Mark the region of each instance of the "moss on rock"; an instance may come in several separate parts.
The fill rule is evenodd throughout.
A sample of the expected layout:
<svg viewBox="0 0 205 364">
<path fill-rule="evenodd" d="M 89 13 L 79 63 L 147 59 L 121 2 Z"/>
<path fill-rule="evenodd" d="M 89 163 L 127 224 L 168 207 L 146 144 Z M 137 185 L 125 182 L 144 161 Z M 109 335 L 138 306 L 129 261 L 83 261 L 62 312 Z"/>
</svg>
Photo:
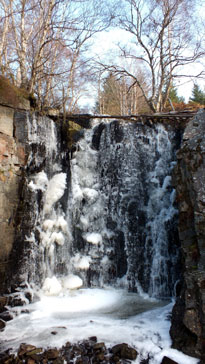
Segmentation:
<svg viewBox="0 0 205 364">
<path fill-rule="evenodd" d="M 2 76 L 0 76 L 0 104 L 10 106 L 14 108 L 18 108 L 28 110 L 30 109 L 30 97 L 29 93 L 25 90 L 17 87 L 11 83 L 8 79 Z"/>
</svg>

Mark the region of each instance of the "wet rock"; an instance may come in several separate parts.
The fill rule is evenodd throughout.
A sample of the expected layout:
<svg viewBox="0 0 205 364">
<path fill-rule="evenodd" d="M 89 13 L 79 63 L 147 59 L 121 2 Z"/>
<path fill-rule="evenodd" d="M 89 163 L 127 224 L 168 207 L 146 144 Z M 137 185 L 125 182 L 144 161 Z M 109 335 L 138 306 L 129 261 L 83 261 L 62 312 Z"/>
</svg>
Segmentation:
<svg viewBox="0 0 205 364">
<path fill-rule="evenodd" d="M 89 341 L 95 343 L 97 342 L 97 337 L 95 336 L 91 336 L 93 337 L 89 337 Z"/>
<path fill-rule="evenodd" d="M 27 364 L 35 364 L 37 362 L 33 359 L 29 358 L 27 361 Z"/>
<path fill-rule="evenodd" d="M 102 342 L 98 343 L 97 343 L 93 346 L 93 350 L 102 350 L 100 351 L 105 350 L 105 344 Z"/>
<path fill-rule="evenodd" d="M 18 351 L 18 355 L 19 357 L 23 357 L 26 353 L 30 352 L 36 349 L 36 347 L 32 345 L 23 343 L 20 346 L 20 347 Z"/>
<path fill-rule="evenodd" d="M 35 349 L 30 351 L 30 350 L 25 353 L 26 356 L 34 356 L 35 355 L 43 352 L 43 349 L 41 348 L 35 348 Z"/>
<path fill-rule="evenodd" d="M 2 320 L 7 322 L 8 321 L 12 320 L 13 318 L 13 317 L 9 311 L 5 311 L 0 314 L 0 319 L 2 319 Z"/>
<path fill-rule="evenodd" d="M 48 349 L 48 350 L 44 352 L 44 356 L 45 358 L 50 360 L 51 359 L 55 359 L 59 357 L 59 350 L 55 349 Z"/>
<path fill-rule="evenodd" d="M 141 364 L 149 364 L 149 360 L 150 358 L 149 355 L 147 359 L 145 359 L 141 360 L 140 363 Z"/>
<path fill-rule="evenodd" d="M 112 347 L 111 352 L 114 354 L 118 354 L 116 355 L 123 359 L 135 360 L 136 359 L 138 354 L 136 350 L 128 345 L 129 344 L 123 343 L 122 344 L 114 345 L 116 346 Z"/>
<path fill-rule="evenodd" d="M 0 319 L 0 331 L 3 331 L 6 325 L 5 321 L 4 321 Z"/>
<path fill-rule="evenodd" d="M 98 361 L 102 361 L 106 358 L 105 357 L 104 353 L 100 353 L 95 356 L 95 357 L 97 360 Z"/>
<path fill-rule="evenodd" d="M 161 364 L 180 364 L 175 361 L 165 356 L 162 361 Z"/>
<path fill-rule="evenodd" d="M 5 308 L 6 304 L 7 306 L 8 301 L 8 297 L 0 297 L 0 312 L 3 312 Z"/>
<path fill-rule="evenodd" d="M 19 364 L 23 363 L 30 364 L 36 363 L 47 364 L 63 364 L 67 363 L 72 364 L 91 364 L 89 363 L 97 364 L 99 363 L 104 364 L 108 363 L 125 364 L 129 364 L 132 362 L 129 360 L 135 360 L 137 355 L 136 350 L 128 346 L 128 344 L 120 344 L 115 346 L 113 350 L 107 348 L 103 342 L 96 342 L 97 338 L 94 336 L 88 339 L 78 343 L 74 344 L 67 342 L 61 349 L 51 348 L 45 350 L 41 348 L 36 348 L 35 346 L 24 343 L 20 345 L 16 358 L 13 354 L 9 356 L 9 351 L 0 354 L 0 363 L 14 364 L 15 363 Z"/>
<path fill-rule="evenodd" d="M 8 361 L 9 357 L 10 357 L 8 352 L 7 351 L 5 352 L 0 353 L 0 364 L 3 363 L 5 363 L 7 359 Z"/>
</svg>

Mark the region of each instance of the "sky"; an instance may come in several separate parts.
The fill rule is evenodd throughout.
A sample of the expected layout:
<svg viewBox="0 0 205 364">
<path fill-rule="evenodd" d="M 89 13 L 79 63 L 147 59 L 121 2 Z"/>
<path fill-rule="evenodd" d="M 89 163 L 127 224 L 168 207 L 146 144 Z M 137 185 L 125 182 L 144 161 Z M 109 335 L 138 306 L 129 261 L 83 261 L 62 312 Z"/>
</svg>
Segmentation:
<svg viewBox="0 0 205 364">
<path fill-rule="evenodd" d="M 106 62 L 114 60 L 116 61 L 117 55 L 119 51 L 118 43 L 122 44 L 120 45 L 126 44 L 131 41 L 131 37 L 125 30 L 117 28 L 113 28 L 108 31 L 104 31 L 95 35 L 93 39 L 92 47 L 90 52 L 96 60 L 98 59 Z M 185 102 L 188 102 L 192 94 L 194 79 L 188 78 L 187 77 L 182 79 L 178 79 L 175 84 L 177 88 L 178 94 L 179 96 L 183 96 L 185 98 Z M 95 104 L 96 89 L 91 86 L 91 94 L 89 91 L 89 95 L 84 96 L 81 100 L 81 106 L 90 109 L 87 111 L 91 112 Z M 204 66 L 203 64 L 195 64 L 186 68 L 182 71 L 187 74 L 191 74 L 196 73 L 196 66 L 199 71 L 203 70 Z M 205 81 L 197 81 L 197 82 L 203 91 L 205 85 Z"/>
</svg>

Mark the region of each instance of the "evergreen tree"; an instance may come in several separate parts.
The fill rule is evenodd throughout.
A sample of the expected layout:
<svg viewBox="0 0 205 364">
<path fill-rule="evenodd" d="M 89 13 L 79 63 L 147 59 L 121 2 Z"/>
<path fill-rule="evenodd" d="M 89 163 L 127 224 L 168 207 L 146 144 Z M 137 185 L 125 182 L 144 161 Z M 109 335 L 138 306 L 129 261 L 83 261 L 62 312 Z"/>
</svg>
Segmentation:
<svg viewBox="0 0 205 364">
<path fill-rule="evenodd" d="M 202 91 L 197 83 L 195 83 L 192 90 L 192 98 L 191 96 L 190 101 L 203 105 L 205 105 L 205 92 Z"/>
<path fill-rule="evenodd" d="M 178 103 L 185 102 L 185 101 L 184 97 L 180 96 L 178 96 L 178 94 L 177 90 L 175 86 L 172 86 L 169 92 L 169 96 L 170 100 L 174 103 Z"/>
<path fill-rule="evenodd" d="M 103 107 L 103 113 L 120 115 L 121 112 L 120 107 L 120 100 L 119 87 L 119 83 L 116 78 L 112 73 L 110 73 L 103 83 L 103 90 L 101 96 L 101 100 Z"/>
</svg>

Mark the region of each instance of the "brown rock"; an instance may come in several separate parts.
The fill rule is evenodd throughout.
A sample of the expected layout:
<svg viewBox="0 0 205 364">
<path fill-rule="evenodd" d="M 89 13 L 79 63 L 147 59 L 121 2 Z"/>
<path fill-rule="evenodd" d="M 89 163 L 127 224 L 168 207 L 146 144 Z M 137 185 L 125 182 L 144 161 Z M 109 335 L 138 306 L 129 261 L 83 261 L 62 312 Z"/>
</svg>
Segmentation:
<svg viewBox="0 0 205 364">
<path fill-rule="evenodd" d="M 8 302 L 8 298 L 6 297 L 0 297 L 0 312 L 2 312 L 3 311 L 5 306 L 6 306 Z"/>
<path fill-rule="evenodd" d="M 102 361 L 106 358 L 105 357 L 104 353 L 100 353 L 95 356 L 95 357 L 98 361 Z"/>
<path fill-rule="evenodd" d="M 19 358 L 20 357 L 24 356 L 27 353 L 32 351 L 36 349 L 36 347 L 32 345 L 28 344 L 22 343 L 20 346 L 18 353 Z"/>
<path fill-rule="evenodd" d="M 44 354 L 44 358 L 51 360 L 49 359 L 55 359 L 59 357 L 59 350 L 55 349 L 49 349 L 45 351 Z"/>
<path fill-rule="evenodd" d="M 43 349 L 41 348 L 34 348 L 36 349 L 26 352 L 26 356 L 30 356 L 38 354 L 43 352 Z"/>
<path fill-rule="evenodd" d="M 136 359 L 138 354 L 136 350 L 128 345 L 129 344 L 123 343 L 122 344 L 114 345 L 116 346 L 112 347 L 111 352 L 114 354 L 116 354 L 121 357 L 119 358 L 125 359 L 134 360 Z"/>
<path fill-rule="evenodd" d="M 29 364 L 35 364 L 36 362 L 34 359 L 28 358 L 26 363 Z"/>
<path fill-rule="evenodd" d="M 97 343 L 93 346 L 93 350 L 105 350 L 105 346 L 104 342 L 100 342 L 102 343 Z"/>
</svg>

